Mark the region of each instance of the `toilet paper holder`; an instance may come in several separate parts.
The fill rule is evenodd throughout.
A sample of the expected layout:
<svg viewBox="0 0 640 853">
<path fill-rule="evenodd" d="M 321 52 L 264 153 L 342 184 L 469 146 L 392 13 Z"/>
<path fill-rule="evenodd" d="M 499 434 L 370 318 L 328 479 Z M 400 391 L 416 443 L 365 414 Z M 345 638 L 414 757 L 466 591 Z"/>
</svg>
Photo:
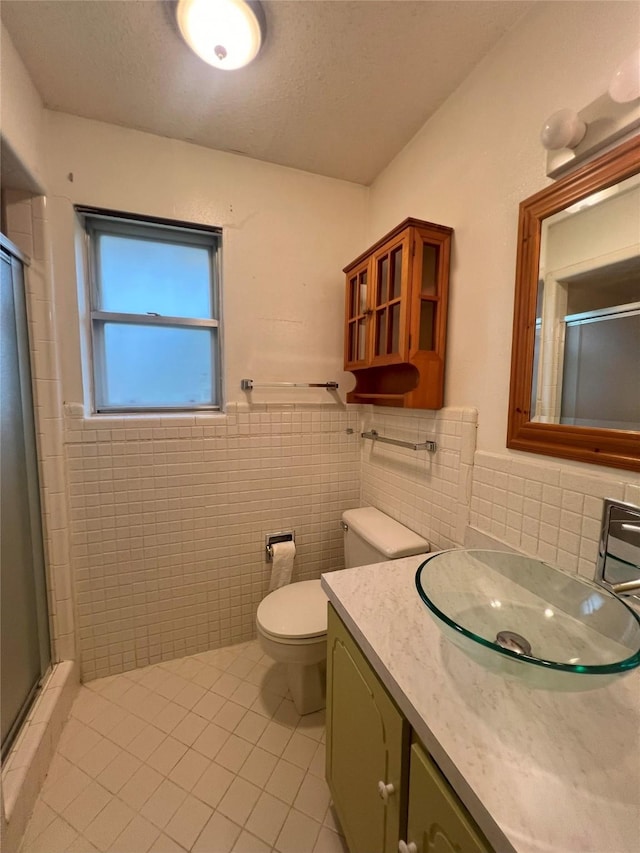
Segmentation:
<svg viewBox="0 0 640 853">
<path fill-rule="evenodd" d="M 292 541 L 295 545 L 295 531 L 287 531 L 285 532 L 280 532 L 268 534 L 265 535 L 265 544 L 266 562 L 273 562 L 273 545 L 278 543 Z"/>
</svg>

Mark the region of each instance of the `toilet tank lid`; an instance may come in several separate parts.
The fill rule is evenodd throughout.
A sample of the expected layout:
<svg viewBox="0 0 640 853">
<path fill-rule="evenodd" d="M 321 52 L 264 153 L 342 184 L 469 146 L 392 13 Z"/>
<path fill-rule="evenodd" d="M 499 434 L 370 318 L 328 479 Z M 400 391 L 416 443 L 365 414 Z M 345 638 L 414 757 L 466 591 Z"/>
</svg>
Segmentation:
<svg viewBox="0 0 640 853">
<path fill-rule="evenodd" d="M 374 507 L 364 507 L 345 511 L 342 516 L 343 522 L 354 532 L 387 558 L 392 559 L 424 553 L 430 550 L 429 542 L 414 532 Z"/>
</svg>

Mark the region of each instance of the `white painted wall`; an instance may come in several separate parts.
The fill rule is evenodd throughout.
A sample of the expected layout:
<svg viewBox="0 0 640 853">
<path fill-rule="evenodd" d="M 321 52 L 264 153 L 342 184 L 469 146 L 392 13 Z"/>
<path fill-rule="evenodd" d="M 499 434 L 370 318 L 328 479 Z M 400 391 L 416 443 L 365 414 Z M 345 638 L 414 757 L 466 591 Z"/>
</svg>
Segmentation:
<svg viewBox="0 0 640 853">
<path fill-rule="evenodd" d="M 79 351 L 73 203 L 77 203 L 222 227 L 225 374 L 228 400 L 246 400 L 238 385 L 244 376 L 259 381 L 312 381 L 339 380 L 342 390 L 352 377 L 342 372 L 343 288 L 342 267 L 356 255 L 365 238 L 368 189 L 357 185 L 59 113 L 47 113 L 49 203 L 53 230 L 53 260 L 60 329 L 63 339 L 63 389 L 66 402 L 83 400 Z M 276 395 L 255 394 L 253 400 L 332 401 L 326 391 L 289 392 L 289 397 L 280 390 Z"/>
<path fill-rule="evenodd" d="M 11 164 L 16 173 L 11 186 L 23 188 L 29 185 L 34 190 L 44 191 L 43 156 L 43 112 L 42 101 L 4 25 L 0 23 L 0 58 L 1 64 L 0 85 L 0 130 L 3 146 L 3 157 L 13 162 Z M 3 166 L 3 174 L 6 174 L 6 162 Z"/>
<path fill-rule="evenodd" d="M 539 3 L 485 59 L 372 185 L 369 238 L 373 240 L 406 216 L 415 216 L 454 227 L 453 256 L 445 400 L 446 406 L 472 406 L 479 410 L 478 449 L 505 454 L 518 212 L 518 203 L 550 183 L 545 174 L 545 153 L 539 142 L 539 130 L 547 115 L 566 105 L 579 110 L 604 92 L 616 67 L 637 45 L 640 28 L 640 5 L 626 2 Z"/>
</svg>

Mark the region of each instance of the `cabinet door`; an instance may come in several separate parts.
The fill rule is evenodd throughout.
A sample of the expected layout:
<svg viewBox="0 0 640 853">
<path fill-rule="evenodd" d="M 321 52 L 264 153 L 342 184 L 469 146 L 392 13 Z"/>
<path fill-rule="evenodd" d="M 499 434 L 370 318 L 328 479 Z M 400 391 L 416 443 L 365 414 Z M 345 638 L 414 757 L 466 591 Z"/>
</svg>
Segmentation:
<svg viewBox="0 0 640 853">
<path fill-rule="evenodd" d="M 370 325 L 369 321 L 371 312 L 370 305 L 370 266 L 369 259 L 367 259 L 348 273 L 347 277 L 345 317 L 345 350 L 344 357 L 345 369 L 356 369 L 367 365 L 369 354 L 368 334 Z"/>
<path fill-rule="evenodd" d="M 411 294 L 411 352 L 431 353 L 444 359 L 446 339 L 446 326 L 448 295 L 448 285 L 451 237 L 449 231 L 423 228 L 415 228 L 413 252 L 414 258 Z"/>
<path fill-rule="evenodd" d="M 411 746 L 407 843 L 415 845 L 416 853 L 492 853 L 492 849 L 480 834 L 466 810 L 436 766 L 418 742 Z"/>
<path fill-rule="evenodd" d="M 327 682 L 327 776 L 335 807 L 351 853 L 395 853 L 401 833 L 401 816 L 406 808 L 400 797 L 407 780 L 403 778 L 403 757 L 408 747 L 408 726 L 333 609 L 329 607 Z M 379 782 L 393 785 L 393 791 L 383 799 L 379 791 Z"/>
<path fill-rule="evenodd" d="M 393 364 L 406 360 L 408 352 L 407 341 L 407 325 L 410 247 L 410 234 L 406 231 L 401 235 L 386 244 L 373 255 L 372 266 L 371 318 L 372 322 L 370 364 L 375 365 Z"/>
</svg>

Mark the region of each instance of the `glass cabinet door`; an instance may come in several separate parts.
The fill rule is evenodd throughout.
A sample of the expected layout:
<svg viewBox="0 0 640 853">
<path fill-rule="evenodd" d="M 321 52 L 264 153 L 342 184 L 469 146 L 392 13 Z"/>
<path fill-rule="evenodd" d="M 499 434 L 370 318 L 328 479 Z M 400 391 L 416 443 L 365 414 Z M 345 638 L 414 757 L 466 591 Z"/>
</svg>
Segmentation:
<svg viewBox="0 0 640 853">
<path fill-rule="evenodd" d="M 372 306 L 373 331 L 372 336 L 372 363 L 387 364 L 401 361 L 405 356 L 405 324 L 409 252 L 409 237 L 405 236 L 382 248 L 374 257 L 374 284 Z"/>
<path fill-rule="evenodd" d="M 438 289 L 437 282 L 438 258 L 439 247 L 422 242 L 422 269 L 420 295 L 420 306 L 418 344 L 418 349 L 430 351 L 435 349 Z"/>
<path fill-rule="evenodd" d="M 370 313 L 369 304 L 369 265 L 367 261 L 352 271 L 348 276 L 347 291 L 346 329 L 345 342 L 345 364 L 351 366 L 362 366 L 367 362 L 368 352 L 367 342 L 368 332 L 368 321 Z"/>
<path fill-rule="evenodd" d="M 436 352 L 441 348 L 443 335 L 441 317 L 442 311 L 447 307 L 442 305 L 442 286 L 441 281 L 443 274 L 441 255 L 442 247 L 435 236 L 418 232 L 415 238 L 414 284 L 412 298 L 412 322 L 411 351 Z"/>
</svg>

